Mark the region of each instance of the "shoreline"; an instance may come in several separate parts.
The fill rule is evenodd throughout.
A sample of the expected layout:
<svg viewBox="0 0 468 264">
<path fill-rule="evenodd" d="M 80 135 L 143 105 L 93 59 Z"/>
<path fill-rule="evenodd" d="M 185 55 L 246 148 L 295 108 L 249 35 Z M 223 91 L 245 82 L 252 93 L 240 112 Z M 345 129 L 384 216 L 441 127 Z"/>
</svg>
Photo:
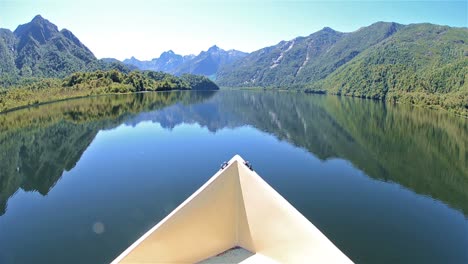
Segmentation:
<svg viewBox="0 0 468 264">
<path fill-rule="evenodd" d="M 102 96 L 113 95 L 136 94 L 140 93 L 159 92 L 186 91 L 260 91 L 289 92 L 301 92 L 306 94 L 321 95 L 328 95 L 342 97 L 342 96 L 367 100 L 378 101 L 391 104 L 403 105 L 444 112 L 456 116 L 468 119 L 468 114 L 463 114 L 458 111 L 451 111 L 439 105 L 427 105 L 407 103 L 401 100 L 396 100 L 392 101 L 387 99 L 371 98 L 359 96 L 329 93 L 325 91 L 305 91 L 294 89 L 276 89 L 257 86 L 259 87 L 222 87 L 218 90 L 200 90 L 186 89 L 182 88 L 180 89 L 158 90 L 151 90 L 131 92 L 104 93 L 100 93 L 71 96 L 70 97 L 58 98 L 40 102 L 20 105 L 9 108 L 0 111 L 0 115 L 27 108 L 39 106 L 53 103 L 76 99 L 95 97 Z"/>
<path fill-rule="evenodd" d="M 53 99 L 41 102 L 36 103 L 17 106 L 0 111 L 0 115 L 1 115 L 24 109 L 31 108 L 39 106 L 44 105 L 71 100 L 87 98 L 98 97 L 102 96 L 119 95 L 137 94 L 142 93 L 149 93 L 156 92 L 160 93 L 162 92 L 185 91 L 220 91 L 218 90 L 203 90 L 183 89 L 171 89 L 173 90 L 168 90 L 150 91 L 152 90 L 144 91 L 131 92 L 119 93 L 103 93 L 95 94 L 81 95 L 62 98 Z"/>
<path fill-rule="evenodd" d="M 220 87 L 221 91 L 233 90 L 252 91 L 260 91 L 291 92 L 299 92 L 307 94 L 318 95 L 328 95 L 333 96 L 354 98 L 366 100 L 378 101 L 390 104 L 395 104 L 416 107 L 423 109 L 433 110 L 448 113 L 448 114 L 468 119 L 468 111 L 463 115 L 463 108 L 457 108 L 456 112 L 443 107 L 439 104 L 427 105 L 423 104 L 409 103 L 404 101 L 403 98 L 398 98 L 394 100 L 387 99 L 387 97 L 381 98 L 372 98 L 364 96 L 357 96 L 345 94 L 340 94 L 332 93 L 322 90 L 316 90 L 318 91 L 311 90 L 289 89 L 277 89 L 273 88 L 256 86 L 257 87 Z M 413 93 L 409 95 L 414 95 Z"/>
</svg>

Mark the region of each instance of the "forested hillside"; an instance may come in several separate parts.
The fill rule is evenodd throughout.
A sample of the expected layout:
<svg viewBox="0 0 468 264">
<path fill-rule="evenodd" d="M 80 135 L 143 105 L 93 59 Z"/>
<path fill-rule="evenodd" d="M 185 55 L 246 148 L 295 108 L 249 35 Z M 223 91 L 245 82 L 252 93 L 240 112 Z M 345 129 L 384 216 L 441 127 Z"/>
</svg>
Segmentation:
<svg viewBox="0 0 468 264">
<path fill-rule="evenodd" d="M 126 74 L 116 70 L 108 71 L 80 72 L 75 73 L 63 79 L 52 78 L 42 79 L 26 84 L 11 87 L 7 89 L 0 90 L 0 112 L 19 107 L 37 104 L 50 101 L 76 97 L 104 94 L 125 93 L 149 91 L 188 90 L 216 90 L 220 88 L 206 77 L 187 74 L 179 77 L 160 72 L 146 71 L 142 72 L 134 71 Z"/>
<path fill-rule="evenodd" d="M 353 61 L 340 68 L 319 82 L 308 84 L 309 91 L 325 91 L 330 93 L 394 101 L 402 101 L 414 104 L 420 104 L 432 106 L 439 106 L 466 115 L 468 108 L 468 29 L 462 29 L 426 24 L 417 24 L 406 27 L 387 40 L 380 43 L 356 57 Z"/>
<path fill-rule="evenodd" d="M 402 25 L 394 23 L 379 22 L 350 33 L 337 32 L 329 28 L 325 28 L 307 37 L 299 37 L 289 41 L 283 41 L 276 45 L 259 50 L 221 69 L 217 81 L 221 86 L 257 86 L 304 90 L 308 92 L 327 93 L 377 99 L 414 104 L 446 109 L 456 113 L 468 116 L 468 29 L 428 24 L 420 24 Z"/>
</svg>

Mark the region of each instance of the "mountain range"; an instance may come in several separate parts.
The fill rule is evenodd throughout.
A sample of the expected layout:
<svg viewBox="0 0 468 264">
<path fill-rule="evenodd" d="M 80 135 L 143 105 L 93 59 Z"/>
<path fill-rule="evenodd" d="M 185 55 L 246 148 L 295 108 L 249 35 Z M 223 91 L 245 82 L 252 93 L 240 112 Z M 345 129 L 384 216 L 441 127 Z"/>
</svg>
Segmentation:
<svg viewBox="0 0 468 264">
<path fill-rule="evenodd" d="M 141 61 L 132 56 L 132 58 L 123 60 L 124 64 L 137 67 L 141 70 L 146 70 L 161 71 L 177 75 L 180 75 L 186 73 L 204 75 L 215 79 L 219 68 L 234 62 L 246 56 L 247 53 L 236 50 L 224 50 L 215 45 L 206 51 L 202 51 L 199 55 L 189 55 L 183 56 L 175 53 L 171 50 L 162 53 L 159 58 L 155 58 L 149 61 Z"/>
<path fill-rule="evenodd" d="M 196 56 L 194 55 L 189 55 L 183 56 L 175 53 L 171 50 L 161 53 L 160 58 L 155 58 L 151 60 L 147 61 L 143 61 L 139 60 L 134 57 L 129 58 L 131 59 L 126 59 L 122 61 L 125 64 L 134 66 L 141 70 L 147 70 L 162 71 L 170 73 L 174 73 L 177 68 L 184 63 L 188 62 Z"/>
<path fill-rule="evenodd" d="M 378 22 L 349 33 L 339 32 L 327 27 L 304 37 L 299 37 L 248 53 L 235 50 L 223 50 L 215 45 L 197 55 L 181 56 L 170 50 L 162 53 L 160 57 L 147 61 L 140 61 L 133 57 L 122 62 L 111 58 L 98 60 L 88 48 L 70 31 L 66 29 L 58 30 L 57 26 L 38 15 L 31 22 L 18 26 L 16 30 L 0 29 L 0 86 L 8 86 L 26 77 L 57 77 L 62 78 L 78 71 L 89 71 L 115 69 L 127 73 L 134 69 L 160 71 L 177 75 L 188 73 L 208 76 L 219 85 L 231 87 L 267 87 L 287 89 L 295 89 L 316 93 L 327 93 L 410 103 L 452 110 L 463 115 L 468 115 L 468 27 L 458 28 L 424 23 L 404 25 L 392 22 Z"/>
<path fill-rule="evenodd" d="M 468 28 L 457 28 L 426 23 L 405 25 L 392 22 L 378 22 L 349 33 L 335 31 L 328 27 L 304 37 L 298 37 L 288 41 L 282 41 L 273 46 L 263 48 L 248 54 L 234 50 L 226 51 L 214 46 L 194 57 L 176 55 L 171 51 L 163 53 L 160 58 L 145 62 L 137 61 L 133 58 L 123 63 L 143 69 L 159 70 L 179 75 L 186 72 L 205 75 L 215 80 L 219 86 L 236 87 L 268 87 L 306 90 L 308 92 L 336 94 L 393 101 L 397 101 L 440 107 L 464 114 L 468 108 Z"/>
</svg>

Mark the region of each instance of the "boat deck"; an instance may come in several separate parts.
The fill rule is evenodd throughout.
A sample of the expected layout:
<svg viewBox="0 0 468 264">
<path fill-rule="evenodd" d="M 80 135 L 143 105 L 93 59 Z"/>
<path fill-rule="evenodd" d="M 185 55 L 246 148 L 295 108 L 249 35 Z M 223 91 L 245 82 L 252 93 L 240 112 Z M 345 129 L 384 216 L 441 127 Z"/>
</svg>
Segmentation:
<svg viewBox="0 0 468 264">
<path fill-rule="evenodd" d="M 240 263 L 252 256 L 255 254 L 253 253 L 240 247 L 235 247 L 233 248 L 228 250 L 224 252 L 212 257 L 198 263 L 199 264 L 204 264 L 223 263 L 230 263 L 235 264 Z"/>
</svg>

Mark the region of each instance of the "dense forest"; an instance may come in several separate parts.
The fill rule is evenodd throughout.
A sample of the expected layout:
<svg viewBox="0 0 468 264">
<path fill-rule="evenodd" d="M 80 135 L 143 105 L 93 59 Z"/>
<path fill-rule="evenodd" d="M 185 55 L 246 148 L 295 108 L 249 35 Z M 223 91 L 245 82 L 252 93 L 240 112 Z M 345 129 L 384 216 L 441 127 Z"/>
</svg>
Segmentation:
<svg viewBox="0 0 468 264">
<path fill-rule="evenodd" d="M 147 71 L 142 72 L 138 71 L 133 71 L 129 73 L 123 73 L 117 70 L 103 71 L 98 71 L 92 72 L 80 72 L 74 73 L 67 77 L 62 79 L 52 78 L 41 78 L 33 80 L 25 80 L 16 85 L 0 90 L 0 112 L 24 106 L 32 105 L 57 100 L 94 95 L 107 94 L 152 91 L 183 90 L 215 90 L 219 89 L 216 85 L 206 77 L 187 74 L 177 77 L 166 73 Z"/>
</svg>

